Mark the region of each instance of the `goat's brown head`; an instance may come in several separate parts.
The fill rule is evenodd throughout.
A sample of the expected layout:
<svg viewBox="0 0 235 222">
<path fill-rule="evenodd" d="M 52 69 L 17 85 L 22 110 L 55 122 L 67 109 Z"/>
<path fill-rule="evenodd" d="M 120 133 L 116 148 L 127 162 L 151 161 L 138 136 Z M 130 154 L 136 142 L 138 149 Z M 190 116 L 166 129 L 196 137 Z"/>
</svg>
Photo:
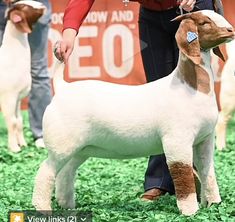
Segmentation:
<svg viewBox="0 0 235 222">
<path fill-rule="evenodd" d="M 179 48 L 182 52 L 184 54 L 189 58 L 196 64 L 200 64 L 201 62 L 200 51 L 202 50 L 206 51 L 213 48 L 214 53 L 222 59 L 223 59 L 223 56 L 219 49 L 218 45 L 227 42 L 231 41 L 235 36 L 234 30 L 232 26 L 225 18 L 218 14 L 210 10 L 204 10 L 195 12 L 182 15 L 175 18 L 174 20 L 181 21 L 179 28 L 176 34 L 176 40 Z"/>
<path fill-rule="evenodd" d="M 12 6 L 7 13 L 7 17 L 13 22 L 18 30 L 25 33 L 30 33 L 32 32 L 33 24 L 35 24 L 41 16 L 45 13 L 46 7 L 41 3 L 34 1 L 20 1 L 16 3 L 12 5 Z"/>
</svg>

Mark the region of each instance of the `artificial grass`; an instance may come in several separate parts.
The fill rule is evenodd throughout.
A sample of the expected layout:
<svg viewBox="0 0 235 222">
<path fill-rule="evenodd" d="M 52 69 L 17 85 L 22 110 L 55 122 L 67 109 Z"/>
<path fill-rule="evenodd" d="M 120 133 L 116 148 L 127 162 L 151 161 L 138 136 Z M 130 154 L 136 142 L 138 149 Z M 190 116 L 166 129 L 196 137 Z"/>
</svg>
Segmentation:
<svg viewBox="0 0 235 222">
<path fill-rule="evenodd" d="M 77 176 L 75 185 L 76 191 L 76 209 L 86 211 L 92 211 L 94 222 L 114 222 L 118 221 L 123 222 L 174 222 L 199 222 L 197 221 L 212 222 L 223 221 L 230 222 L 235 221 L 235 197 L 234 193 L 235 187 L 235 147 L 235 118 L 230 122 L 228 132 L 227 147 L 223 152 L 216 151 L 215 159 L 216 165 L 217 179 L 219 184 L 222 201 L 219 205 L 213 205 L 209 208 L 201 208 L 195 216 L 187 217 L 180 215 L 177 208 L 175 196 L 166 195 L 154 202 L 142 202 L 139 197 L 143 191 L 143 181 L 147 163 L 147 158 L 143 158 L 131 160 L 116 160 L 98 159 L 92 158 L 85 162 L 77 172 Z M 28 144 L 20 153 L 16 154 L 10 153 L 7 149 L 7 133 L 2 116 L 0 115 L 0 222 L 7 222 L 8 210 L 27 210 L 34 209 L 31 203 L 32 193 L 35 175 L 40 164 L 47 157 L 47 151 L 44 149 L 38 149 L 34 146 L 31 132 L 29 128 L 27 112 L 23 112 L 24 116 L 24 130 Z M 53 206 L 54 210 L 61 209 L 53 199 Z"/>
</svg>

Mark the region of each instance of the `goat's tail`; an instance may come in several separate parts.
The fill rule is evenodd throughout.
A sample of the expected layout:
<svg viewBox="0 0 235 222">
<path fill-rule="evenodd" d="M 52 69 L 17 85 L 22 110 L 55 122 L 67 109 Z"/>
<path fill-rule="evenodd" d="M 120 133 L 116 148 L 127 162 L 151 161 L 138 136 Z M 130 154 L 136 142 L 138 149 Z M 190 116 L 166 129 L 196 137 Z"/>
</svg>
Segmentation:
<svg viewBox="0 0 235 222">
<path fill-rule="evenodd" d="M 55 93 L 56 93 L 59 88 L 63 85 L 65 85 L 66 82 L 64 80 L 64 74 L 65 64 L 62 62 L 58 60 L 57 60 L 54 66 L 53 73 L 53 85 Z"/>
</svg>

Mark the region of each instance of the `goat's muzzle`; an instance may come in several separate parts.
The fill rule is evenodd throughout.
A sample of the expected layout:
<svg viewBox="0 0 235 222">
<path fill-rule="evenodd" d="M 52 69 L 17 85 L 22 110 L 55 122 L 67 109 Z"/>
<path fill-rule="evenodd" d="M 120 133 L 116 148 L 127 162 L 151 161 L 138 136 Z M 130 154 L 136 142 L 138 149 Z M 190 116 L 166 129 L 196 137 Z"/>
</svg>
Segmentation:
<svg viewBox="0 0 235 222">
<path fill-rule="evenodd" d="M 225 34 L 221 37 L 227 40 L 225 41 L 228 42 L 229 42 L 235 39 L 235 32 L 233 27 L 229 27 L 231 28 L 226 28 Z"/>
</svg>

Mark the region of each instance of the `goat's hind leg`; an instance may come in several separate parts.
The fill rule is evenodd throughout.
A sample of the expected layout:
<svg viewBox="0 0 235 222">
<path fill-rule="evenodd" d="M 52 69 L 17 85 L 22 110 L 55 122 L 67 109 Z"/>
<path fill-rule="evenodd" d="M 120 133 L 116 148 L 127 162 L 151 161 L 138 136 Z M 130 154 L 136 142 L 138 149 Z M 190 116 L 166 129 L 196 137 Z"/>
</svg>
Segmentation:
<svg viewBox="0 0 235 222">
<path fill-rule="evenodd" d="M 52 193 L 54 189 L 55 185 L 55 180 L 56 176 L 61 168 L 63 168 L 63 167 L 69 159 L 69 156 L 63 158 L 58 158 L 53 155 L 49 152 L 48 157 L 45 161 L 42 162 L 35 178 L 34 191 L 33 190 L 32 204 L 35 206 L 36 210 L 43 211 L 51 211 L 51 201 Z"/>
<path fill-rule="evenodd" d="M 168 138 L 164 138 L 163 143 L 164 151 L 166 156 L 168 167 L 174 183 L 178 208 L 183 215 L 187 215 L 189 216 L 195 214 L 199 208 L 197 200 L 196 190 L 195 185 L 193 172 L 192 153 L 192 147 L 189 143 L 183 142 L 178 145 L 175 142 L 174 137 L 170 137 Z M 179 142 L 179 139 L 175 140 Z"/>
<path fill-rule="evenodd" d="M 201 181 L 201 201 L 203 205 L 207 205 L 209 206 L 213 203 L 217 203 L 221 202 L 218 185 L 217 184 L 215 172 L 214 167 L 214 133 L 213 133 L 204 141 L 195 147 L 194 152 L 194 163 L 198 171 L 199 176 Z"/>
<path fill-rule="evenodd" d="M 216 146 L 218 150 L 221 150 L 225 148 L 226 146 L 226 136 L 227 126 L 228 122 L 231 117 L 231 115 L 230 111 L 221 110 L 221 113 L 220 111 L 216 127 Z"/>
<path fill-rule="evenodd" d="M 19 147 L 26 146 L 27 146 L 27 144 L 24 137 L 23 128 L 23 119 L 21 114 L 20 105 L 21 107 L 21 102 L 19 101 L 17 105 L 17 121 L 16 119 L 17 123 L 16 122 L 17 126 L 17 136 L 18 144 L 21 146 Z"/>
<path fill-rule="evenodd" d="M 8 148 L 13 152 L 19 152 L 21 149 L 19 145 L 18 146 L 17 131 L 17 105 L 18 99 L 17 95 L 11 94 L 7 95 L 4 95 L 1 99 L 1 107 L 3 115 L 5 119 L 8 131 Z"/>
<path fill-rule="evenodd" d="M 79 166 L 88 158 L 84 157 L 76 155 L 77 156 L 72 157 L 66 165 L 61 169 L 56 178 L 56 190 L 55 192 L 56 198 L 60 206 L 66 209 L 71 209 L 75 208 L 74 186 L 76 171 Z"/>
</svg>

